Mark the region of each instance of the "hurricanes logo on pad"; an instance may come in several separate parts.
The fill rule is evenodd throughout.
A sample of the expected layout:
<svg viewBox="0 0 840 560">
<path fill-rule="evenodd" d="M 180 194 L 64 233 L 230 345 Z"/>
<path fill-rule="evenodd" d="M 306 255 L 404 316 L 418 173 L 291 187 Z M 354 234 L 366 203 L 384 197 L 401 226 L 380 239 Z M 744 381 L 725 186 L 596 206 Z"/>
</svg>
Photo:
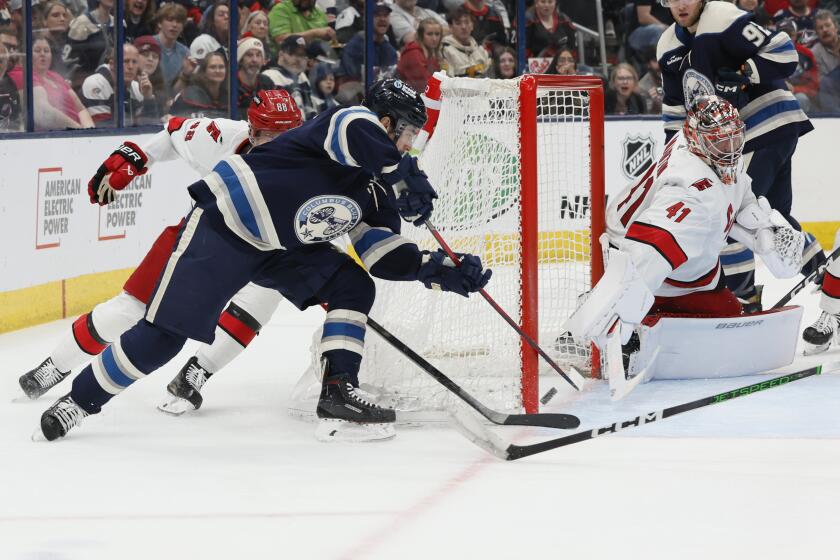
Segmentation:
<svg viewBox="0 0 840 560">
<path fill-rule="evenodd" d="M 335 239 L 348 232 L 359 223 L 361 216 L 361 209 L 355 201 L 346 197 L 325 195 L 312 198 L 307 201 L 297 210 L 295 220 L 295 232 L 299 240 L 303 243 L 312 243 L 325 242 Z"/>
</svg>

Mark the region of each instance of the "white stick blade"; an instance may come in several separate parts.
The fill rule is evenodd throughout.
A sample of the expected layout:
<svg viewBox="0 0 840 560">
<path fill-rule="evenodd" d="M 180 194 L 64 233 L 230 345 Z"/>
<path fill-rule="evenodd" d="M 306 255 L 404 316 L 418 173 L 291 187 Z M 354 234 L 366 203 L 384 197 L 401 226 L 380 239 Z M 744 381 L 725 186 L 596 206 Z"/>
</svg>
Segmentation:
<svg viewBox="0 0 840 560">
<path fill-rule="evenodd" d="M 461 407 L 449 411 L 449 416 L 453 427 L 474 444 L 500 459 L 505 460 L 509 459 L 507 451 L 508 444 L 492 433 L 480 422 L 472 411 Z"/>
</svg>

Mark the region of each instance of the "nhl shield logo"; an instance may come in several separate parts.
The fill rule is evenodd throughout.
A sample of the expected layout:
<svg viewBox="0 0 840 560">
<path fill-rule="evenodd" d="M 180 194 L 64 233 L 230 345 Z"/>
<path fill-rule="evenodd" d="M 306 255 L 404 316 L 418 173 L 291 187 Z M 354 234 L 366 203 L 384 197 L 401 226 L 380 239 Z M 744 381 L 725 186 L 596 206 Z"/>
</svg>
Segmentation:
<svg viewBox="0 0 840 560">
<path fill-rule="evenodd" d="M 654 154 L 656 143 L 650 134 L 645 136 L 631 136 L 625 137 L 623 144 L 623 156 L 622 169 L 625 175 L 629 179 L 635 179 L 651 165 L 655 162 Z"/>
<path fill-rule="evenodd" d="M 313 197 L 307 201 L 297 210 L 295 220 L 295 233 L 301 242 L 307 244 L 331 241 L 348 232 L 359 223 L 361 216 L 361 210 L 358 204 L 352 199 L 341 196 L 325 196 Z"/>
</svg>

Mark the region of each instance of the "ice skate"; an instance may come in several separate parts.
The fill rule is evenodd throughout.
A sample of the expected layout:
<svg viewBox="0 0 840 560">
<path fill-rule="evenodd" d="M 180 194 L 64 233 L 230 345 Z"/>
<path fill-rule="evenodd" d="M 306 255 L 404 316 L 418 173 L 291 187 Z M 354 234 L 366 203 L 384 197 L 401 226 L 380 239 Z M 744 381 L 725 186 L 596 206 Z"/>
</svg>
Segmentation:
<svg viewBox="0 0 840 560">
<path fill-rule="evenodd" d="M 801 337 L 805 343 L 804 355 L 811 355 L 824 352 L 831 346 L 832 342 L 836 340 L 838 332 L 838 326 L 840 323 L 840 316 L 832 314 L 822 311 L 820 317 L 810 326 L 805 329 Z"/>
<path fill-rule="evenodd" d="M 65 378 L 70 372 L 60 372 L 53 363 L 52 358 L 46 358 L 39 366 L 23 375 L 19 379 L 19 384 L 22 389 L 28 398 L 33 400 L 38 398 Z"/>
<path fill-rule="evenodd" d="M 396 418 L 394 410 L 381 407 L 368 400 L 370 397 L 353 384 L 347 375 L 339 375 L 331 378 L 323 384 L 316 410 L 319 421 L 315 437 L 320 441 L 369 441 L 389 439 L 395 436 L 394 423 Z"/>
<path fill-rule="evenodd" d="M 89 414 L 77 404 L 68 393 L 68 394 L 61 398 L 42 414 L 40 423 L 42 436 L 48 441 L 52 441 L 65 436 L 74 427 L 79 424 Z"/>
<path fill-rule="evenodd" d="M 764 285 L 755 285 L 755 294 L 747 298 L 738 298 L 738 300 L 742 305 L 742 314 L 760 313 L 763 309 L 762 302 L 761 302 Z"/>
<path fill-rule="evenodd" d="M 178 416 L 190 411 L 197 410 L 201 407 L 203 400 L 200 390 L 212 374 L 199 365 L 196 357 L 192 357 L 167 386 L 167 390 L 170 396 L 167 400 L 158 405 L 159 410 L 168 414 Z"/>
</svg>

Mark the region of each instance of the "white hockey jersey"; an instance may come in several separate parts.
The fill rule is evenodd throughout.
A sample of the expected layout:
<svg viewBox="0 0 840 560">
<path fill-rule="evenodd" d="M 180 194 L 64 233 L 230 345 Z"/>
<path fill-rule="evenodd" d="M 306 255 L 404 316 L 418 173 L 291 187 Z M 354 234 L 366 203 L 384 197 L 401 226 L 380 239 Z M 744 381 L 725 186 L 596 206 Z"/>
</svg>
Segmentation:
<svg viewBox="0 0 840 560">
<path fill-rule="evenodd" d="M 629 254 L 637 270 L 654 295 L 668 297 L 715 289 L 721 277 L 719 257 L 739 209 L 756 201 L 751 189 L 751 180 L 741 165 L 735 184 L 726 185 L 718 177 L 713 168 L 687 149 L 683 135 L 680 131 L 666 146 L 659 161 L 655 163 L 636 181 L 630 184 L 609 203 L 606 219 L 610 244 Z"/>
<path fill-rule="evenodd" d="M 239 153 L 249 145 L 248 131 L 250 127 L 246 121 L 223 119 L 173 117 L 169 120 L 165 130 L 158 133 L 140 147 L 149 159 L 147 167 L 159 161 L 166 161 L 180 158 L 188 164 L 202 177 L 208 175 L 219 161 L 233 154 Z"/>
</svg>

